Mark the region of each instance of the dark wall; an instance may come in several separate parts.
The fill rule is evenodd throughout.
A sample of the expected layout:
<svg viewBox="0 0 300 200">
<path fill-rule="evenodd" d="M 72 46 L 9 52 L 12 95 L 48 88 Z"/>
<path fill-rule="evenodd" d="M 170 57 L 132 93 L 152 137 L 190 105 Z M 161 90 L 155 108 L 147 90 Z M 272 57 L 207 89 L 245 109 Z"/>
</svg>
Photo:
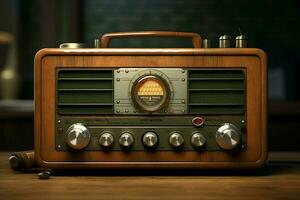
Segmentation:
<svg viewBox="0 0 300 200">
<path fill-rule="evenodd" d="M 72 41 L 75 42 L 80 42 L 79 36 L 81 31 L 79 29 L 80 16 L 79 11 L 79 0 L 65 0 L 61 1 L 57 0 L 49 1 L 38 0 L 22 1 L 20 0 L 18 4 L 19 16 L 19 63 L 19 67 L 22 78 L 22 88 L 20 96 L 21 99 L 33 99 L 33 66 L 34 56 L 37 51 L 42 48 L 54 48 L 58 47 L 60 43 Z"/>
</svg>

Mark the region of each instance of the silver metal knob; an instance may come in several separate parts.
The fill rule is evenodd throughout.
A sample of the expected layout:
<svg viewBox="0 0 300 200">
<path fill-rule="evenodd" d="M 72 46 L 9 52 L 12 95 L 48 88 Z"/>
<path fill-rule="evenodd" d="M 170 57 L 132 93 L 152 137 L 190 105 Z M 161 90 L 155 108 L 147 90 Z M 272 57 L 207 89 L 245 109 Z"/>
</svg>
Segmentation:
<svg viewBox="0 0 300 200">
<path fill-rule="evenodd" d="M 83 125 L 79 123 L 75 124 L 73 124 L 73 125 L 69 127 L 66 133 L 66 141 L 67 145 L 73 149 L 78 150 L 80 150 L 84 148 L 89 145 L 90 139 L 90 135 L 88 129 Z"/>
<path fill-rule="evenodd" d="M 85 46 L 85 44 L 83 43 L 63 43 L 59 45 L 59 48 L 84 48 Z"/>
<path fill-rule="evenodd" d="M 184 142 L 184 138 L 183 137 L 180 133 L 176 132 L 174 133 L 172 133 L 169 138 L 169 143 L 171 146 L 177 148 L 175 147 L 179 147 L 182 146 Z"/>
<path fill-rule="evenodd" d="M 244 35 L 239 35 L 241 36 L 237 36 L 236 39 L 236 48 L 246 48 L 247 46 L 247 42 L 248 38 Z"/>
<path fill-rule="evenodd" d="M 206 139 L 204 135 L 203 134 L 199 132 L 195 132 L 191 137 L 191 144 L 195 147 L 203 147 L 206 143 Z"/>
<path fill-rule="evenodd" d="M 127 132 L 124 132 L 119 138 L 119 144 L 123 147 L 127 148 L 132 146 L 134 142 L 134 137 L 132 136 L 133 135 Z"/>
<path fill-rule="evenodd" d="M 203 39 L 203 40 L 202 44 L 203 48 L 211 48 L 211 41 L 208 39 Z"/>
<path fill-rule="evenodd" d="M 100 48 L 100 39 L 95 39 L 94 42 L 94 47 L 96 48 Z"/>
<path fill-rule="evenodd" d="M 235 126 L 234 125 L 229 123 L 226 123 L 223 125 L 217 130 L 216 135 L 216 141 L 217 143 L 222 149 L 227 150 L 231 150 L 235 148 L 239 145 L 240 141 L 241 133 L 239 129 Z"/>
<path fill-rule="evenodd" d="M 14 169 L 19 169 L 20 167 L 20 159 L 15 155 L 11 155 L 9 158 L 9 163 L 11 168 Z"/>
<path fill-rule="evenodd" d="M 231 38 L 229 35 L 222 35 L 224 36 L 219 37 L 219 48 L 230 48 L 230 44 Z"/>
<path fill-rule="evenodd" d="M 112 134 L 109 132 L 105 132 L 100 136 L 99 140 L 99 144 L 103 147 L 110 147 L 112 146 L 114 142 L 114 138 Z"/>
<path fill-rule="evenodd" d="M 150 132 L 147 132 L 143 135 L 142 142 L 145 147 L 149 148 L 153 148 L 157 146 L 159 141 L 157 134 L 153 132 L 149 131 Z"/>
</svg>

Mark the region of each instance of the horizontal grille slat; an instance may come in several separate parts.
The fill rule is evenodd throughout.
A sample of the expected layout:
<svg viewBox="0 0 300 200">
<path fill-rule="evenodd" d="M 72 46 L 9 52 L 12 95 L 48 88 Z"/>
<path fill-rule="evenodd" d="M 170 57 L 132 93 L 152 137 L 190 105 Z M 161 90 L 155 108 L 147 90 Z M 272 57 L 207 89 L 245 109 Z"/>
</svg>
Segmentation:
<svg viewBox="0 0 300 200">
<path fill-rule="evenodd" d="M 245 89 L 243 83 L 244 79 L 240 80 L 217 80 L 219 81 L 213 80 L 215 81 L 209 80 L 189 80 L 189 88 L 190 90 L 197 89 L 210 89 L 214 90 L 219 89 L 223 89 L 230 90 L 228 89 L 236 90 L 238 89 L 243 90 Z"/>
<path fill-rule="evenodd" d="M 113 114 L 113 74 L 112 70 L 104 70 L 86 69 L 82 70 L 74 69 L 60 69 L 57 74 L 57 109 L 59 114 Z"/>
<path fill-rule="evenodd" d="M 67 89 L 74 90 L 80 90 L 84 89 L 89 90 L 95 89 L 112 90 L 113 86 L 112 85 L 112 79 L 108 80 L 98 79 L 100 80 L 92 80 L 87 79 L 87 80 L 65 80 L 58 80 L 58 90 L 69 90 Z M 101 84 L 98 83 L 100 82 Z"/>
<path fill-rule="evenodd" d="M 201 80 L 199 81 L 203 80 L 210 81 L 215 81 L 230 80 L 243 80 L 243 78 L 229 78 L 223 77 L 225 78 L 191 78 L 188 80 L 193 80 L 191 81 L 196 80 Z"/>
<path fill-rule="evenodd" d="M 107 103 L 111 102 L 112 96 L 112 92 L 104 91 L 101 92 L 97 91 L 96 92 L 90 91 L 79 91 L 67 92 L 63 91 L 58 94 L 59 103 Z"/>
<path fill-rule="evenodd" d="M 203 91 L 244 91 L 244 89 L 230 89 L 232 88 L 226 89 L 227 88 L 223 89 L 190 89 L 188 90 L 192 92 Z"/>
<path fill-rule="evenodd" d="M 244 106 L 244 103 L 189 103 L 190 106 Z"/>
<path fill-rule="evenodd" d="M 194 114 L 243 114 L 245 111 L 245 103 L 246 99 L 245 90 L 245 75 L 242 69 L 204 69 L 189 70 L 189 84 L 188 88 L 189 100 L 189 113 Z"/>
<path fill-rule="evenodd" d="M 204 105 L 206 106 L 191 106 L 189 107 L 190 111 L 190 113 L 195 114 L 243 114 L 244 112 L 244 104 L 243 106 L 239 105 L 226 105 L 228 106 L 220 105 L 216 105 L 210 106 Z"/>
<path fill-rule="evenodd" d="M 240 79 L 244 77 L 241 77 L 241 70 L 233 69 L 229 69 L 229 68 L 225 70 L 216 68 L 212 69 L 204 68 L 199 70 L 198 69 L 194 70 L 190 70 L 193 72 L 189 74 L 189 78 L 191 79 L 195 78 L 197 79 L 201 78 L 208 79 L 213 79 L 217 78 L 224 79 L 236 79 L 234 78 Z"/>
<path fill-rule="evenodd" d="M 59 114 L 73 114 L 71 115 L 78 114 L 76 115 L 82 114 L 80 115 L 92 114 L 96 115 L 97 114 L 112 114 L 112 110 L 111 106 L 86 106 L 82 107 L 61 107 L 59 110 Z"/>
<path fill-rule="evenodd" d="M 213 103 L 240 103 L 244 102 L 244 100 L 243 91 L 201 91 L 197 91 L 195 92 L 190 92 L 190 103 L 208 103 L 206 102 Z"/>
<path fill-rule="evenodd" d="M 112 78 L 58 78 L 58 80 L 71 81 L 75 80 L 78 81 L 86 81 L 97 80 L 95 81 L 99 80 L 103 81 L 107 80 L 109 80 L 107 81 L 112 80 Z"/>
<path fill-rule="evenodd" d="M 58 80 L 63 79 L 89 79 L 87 80 L 94 79 L 108 79 L 106 78 L 112 79 L 112 70 L 106 70 L 86 69 L 83 70 L 79 68 L 80 69 L 70 69 L 60 70 L 59 74 L 58 75 Z"/>
<path fill-rule="evenodd" d="M 68 91 L 72 92 L 77 91 L 96 91 L 94 92 L 99 91 L 112 91 L 112 89 L 58 89 L 58 91 Z"/>
<path fill-rule="evenodd" d="M 114 104 L 110 103 L 59 103 L 58 106 L 111 106 Z"/>
</svg>

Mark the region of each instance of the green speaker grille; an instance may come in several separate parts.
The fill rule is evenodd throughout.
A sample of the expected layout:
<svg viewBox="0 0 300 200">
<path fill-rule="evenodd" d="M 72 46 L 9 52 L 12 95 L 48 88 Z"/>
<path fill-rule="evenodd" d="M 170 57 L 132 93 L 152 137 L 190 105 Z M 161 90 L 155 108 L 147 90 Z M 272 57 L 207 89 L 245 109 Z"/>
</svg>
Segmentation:
<svg viewBox="0 0 300 200">
<path fill-rule="evenodd" d="M 244 70 L 240 69 L 226 69 L 203 69 L 189 70 L 189 84 L 188 88 L 189 102 L 189 113 L 192 114 L 243 114 L 245 111 L 245 74 Z"/>
<path fill-rule="evenodd" d="M 113 70 L 102 70 L 86 69 L 82 70 L 78 69 L 59 69 L 57 72 L 57 106 L 58 114 L 113 114 Z"/>
</svg>

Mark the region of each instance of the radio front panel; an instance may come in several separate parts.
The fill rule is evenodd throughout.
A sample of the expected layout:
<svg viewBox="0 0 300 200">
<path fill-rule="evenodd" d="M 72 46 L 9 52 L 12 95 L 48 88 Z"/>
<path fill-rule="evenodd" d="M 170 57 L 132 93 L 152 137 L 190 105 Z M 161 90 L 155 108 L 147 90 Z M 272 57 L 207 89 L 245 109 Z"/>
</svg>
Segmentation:
<svg viewBox="0 0 300 200">
<path fill-rule="evenodd" d="M 155 49 L 155 52 L 145 49 L 78 49 L 74 50 L 54 49 L 44 49 L 37 54 L 35 65 L 36 94 L 35 127 L 35 148 L 39 165 L 54 168 L 251 168 L 263 165 L 266 159 L 266 70 L 264 53 L 257 49 L 167 49 Z"/>
<path fill-rule="evenodd" d="M 74 124 L 80 124 L 89 130 L 90 138 L 85 150 L 108 151 L 188 151 L 222 151 L 215 138 L 215 134 L 222 124 L 229 123 L 236 126 L 240 130 L 239 143 L 235 151 L 246 149 L 246 141 L 245 84 L 245 69 L 241 68 L 236 69 L 208 68 L 193 69 L 189 68 L 116 68 L 109 69 L 103 68 L 99 69 L 85 68 L 57 68 L 57 109 L 57 122 L 56 131 L 56 151 L 73 151 L 66 141 L 69 133 L 67 130 Z M 170 138 L 175 132 L 182 137 L 182 144 L 175 148 L 170 142 Z M 132 144 L 125 148 L 120 141 L 123 133 L 131 134 L 132 138 Z M 148 112 L 146 110 L 152 109 L 163 100 L 163 96 L 170 96 L 167 104 L 158 111 Z M 156 139 L 155 144 L 150 148 L 142 139 L 152 132 Z M 150 77 L 149 83 L 145 82 L 138 92 L 136 88 L 138 81 Z M 145 108 L 136 105 L 136 98 L 143 98 Z M 199 118 L 203 124 L 196 126 L 192 121 Z M 153 77 L 163 81 L 161 86 L 154 82 Z M 88 120 L 86 115 L 103 115 Z M 178 115 L 175 117 L 166 117 L 171 115 Z M 118 116 L 129 115 L 125 118 Z"/>
</svg>

